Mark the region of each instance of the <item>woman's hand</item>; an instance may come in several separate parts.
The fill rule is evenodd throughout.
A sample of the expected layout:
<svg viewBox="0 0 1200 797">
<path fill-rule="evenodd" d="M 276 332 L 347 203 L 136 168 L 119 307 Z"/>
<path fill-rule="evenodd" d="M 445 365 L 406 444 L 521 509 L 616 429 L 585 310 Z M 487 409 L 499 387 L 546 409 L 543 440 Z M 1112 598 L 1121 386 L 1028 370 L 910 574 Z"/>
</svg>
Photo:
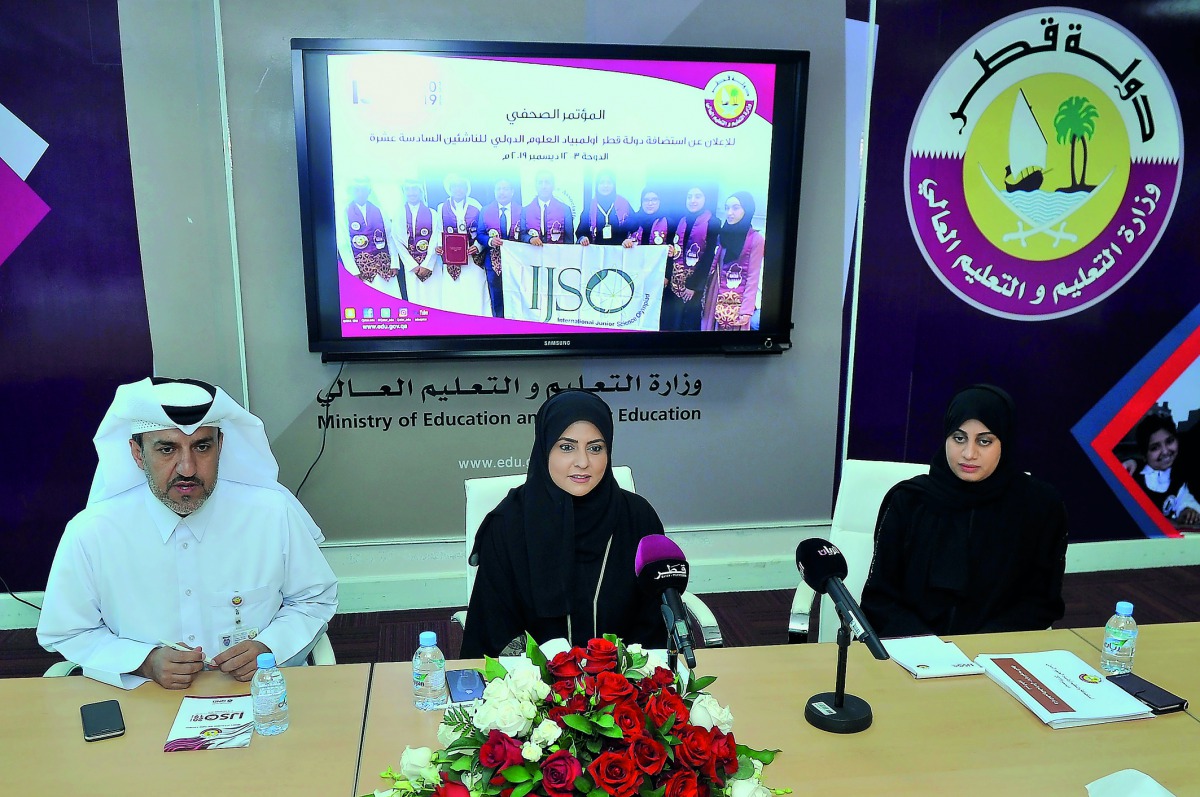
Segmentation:
<svg viewBox="0 0 1200 797">
<path fill-rule="evenodd" d="M 1192 507 L 1186 508 L 1177 515 L 1176 521 L 1178 525 L 1193 526 L 1200 525 L 1200 512 Z"/>
<path fill-rule="evenodd" d="M 637 244 L 636 240 L 632 238 L 628 238 L 621 244 L 625 248 L 632 248 Z"/>
</svg>

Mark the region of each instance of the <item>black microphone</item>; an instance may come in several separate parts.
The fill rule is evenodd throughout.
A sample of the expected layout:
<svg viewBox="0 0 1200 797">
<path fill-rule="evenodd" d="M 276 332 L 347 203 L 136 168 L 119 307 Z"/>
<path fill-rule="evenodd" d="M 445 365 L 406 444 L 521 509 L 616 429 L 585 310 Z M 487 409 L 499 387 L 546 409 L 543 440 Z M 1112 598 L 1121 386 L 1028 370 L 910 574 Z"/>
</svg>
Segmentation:
<svg viewBox="0 0 1200 797">
<path fill-rule="evenodd" d="M 817 538 L 801 541 L 796 552 L 796 563 L 803 579 L 816 593 L 829 595 L 841 620 L 848 625 L 854 637 L 865 644 L 875 658 L 881 660 L 889 659 L 889 655 L 843 582 L 848 570 L 845 558 L 838 548 L 828 541 Z"/>
<path fill-rule="evenodd" d="M 693 642 L 681 596 L 688 585 L 689 566 L 680 547 L 663 534 L 644 536 L 639 543 L 635 558 L 635 571 L 639 585 L 644 593 L 653 596 L 661 596 L 662 612 L 672 647 L 683 655 L 688 667 L 694 669 L 696 665 Z"/>
</svg>

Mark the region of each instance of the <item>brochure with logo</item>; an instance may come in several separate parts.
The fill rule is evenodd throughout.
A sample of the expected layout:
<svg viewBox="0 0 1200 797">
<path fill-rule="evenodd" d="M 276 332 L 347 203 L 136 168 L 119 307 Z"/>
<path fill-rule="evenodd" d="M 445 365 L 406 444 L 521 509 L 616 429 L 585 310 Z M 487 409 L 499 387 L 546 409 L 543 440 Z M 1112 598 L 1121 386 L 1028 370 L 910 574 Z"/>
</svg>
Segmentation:
<svg viewBox="0 0 1200 797">
<path fill-rule="evenodd" d="M 883 640 L 883 645 L 892 659 L 918 679 L 983 674 L 983 668 L 969 659 L 953 642 L 944 641 L 933 635 L 918 636 Z"/>
<path fill-rule="evenodd" d="M 989 677 L 1016 698 L 1052 728 L 1072 727 L 1152 717 L 1150 710 L 1142 703 L 1108 680 L 1072 653 L 1060 650 L 1033 653 L 980 655 L 976 659 Z"/>
<path fill-rule="evenodd" d="M 197 696 L 187 695 L 182 698 L 181 704 L 164 746 L 164 751 L 169 752 L 248 747 L 251 741 L 254 729 L 252 696 L 248 695 L 224 696 Z"/>
</svg>

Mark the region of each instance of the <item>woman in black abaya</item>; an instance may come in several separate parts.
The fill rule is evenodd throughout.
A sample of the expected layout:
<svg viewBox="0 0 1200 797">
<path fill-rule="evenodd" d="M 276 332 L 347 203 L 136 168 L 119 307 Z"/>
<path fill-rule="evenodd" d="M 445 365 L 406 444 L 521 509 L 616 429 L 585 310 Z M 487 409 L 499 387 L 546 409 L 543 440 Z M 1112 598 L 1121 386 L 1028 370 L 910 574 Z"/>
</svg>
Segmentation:
<svg viewBox="0 0 1200 797">
<path fill-rule="evenodd" d="M 497 656 L 507 647 L 523 648 L 526 631 L 540 643 L 561 636 L 582 647 L 592 638 L 610 632 L 629 642 L 657 648 L 666 647 L 665 629 L 657 602 L 639 592 L 633 567 L 638 544 L 644 536 L 664 533 L 661 521 L 646 499 L 617 486 L 610 462 L 614 423 L 610 408 L 596 395 L 578 390 L 560 392 L 543 403 L 535 422 L 535 438 L 525 483 L 511 491 L 481 524 L 470 559 L 479 569 L 470 600 L 461 657 Z"/>
<path fill-rule="evenodd" d="M 1067 542 L 1066 511 L 1060 496 L 1051 485 L 1027 475 L 1016 465 L 1012 399 L 1003 390 L 989 385 L 975 385 L 955 395 L 943 419 L 944 444 L 933 458 L 929 473 L 898 484 L 884 497 L 875 531 L 875 554 L 862 598 L 862 608 L 878 634 L 885 637 L 1044 629 L 1063 616 L 1062 583 Z"/>
</svg>

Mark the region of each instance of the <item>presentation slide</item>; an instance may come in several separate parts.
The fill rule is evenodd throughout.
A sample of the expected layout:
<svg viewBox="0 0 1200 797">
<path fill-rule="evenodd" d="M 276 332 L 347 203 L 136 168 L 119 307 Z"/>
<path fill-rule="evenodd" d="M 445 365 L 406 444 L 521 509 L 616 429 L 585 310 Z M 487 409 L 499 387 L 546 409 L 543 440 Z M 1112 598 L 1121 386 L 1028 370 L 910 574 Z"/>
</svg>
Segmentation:
<svg viewBox="0 0 1200 797">
<path fill-rule="evenodd" d="M 333 53 L 328 58 L 330 126 L 337 258 L 342 337 L 501 335 L 639 331 L 727 331 L 758 329 L 769 180 L 776 67 L 769 64 L 505 57 L 397 52 Z"/>
</svg>

